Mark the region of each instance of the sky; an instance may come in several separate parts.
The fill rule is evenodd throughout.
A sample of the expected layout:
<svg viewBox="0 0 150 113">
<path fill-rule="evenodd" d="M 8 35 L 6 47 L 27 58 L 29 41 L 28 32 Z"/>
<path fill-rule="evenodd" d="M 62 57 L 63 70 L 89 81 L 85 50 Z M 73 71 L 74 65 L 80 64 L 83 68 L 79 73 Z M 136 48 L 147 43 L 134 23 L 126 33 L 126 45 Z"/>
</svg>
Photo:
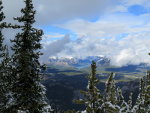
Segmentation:
<svg viewBox="0 0 150 113">
<path fill-rule="evenodd" d="M 49 58 L 54 56 L 59 57 L 78 57 L 83 58 L 87 56 L 94 56 L 103 55 L 111 59 L 111 63 L 114 65 L 121 66 L 131 64 L 150 63 L 150 56 L 147 55 L 150 51 L 150 0 L 33 0 L 34 7 L 37 12 L 35 17 L 37 22 L 34 25 L 35 28 L 43 29 L 44 33 L 42 42 L 43 48 L 41 51 L 45 54 L 41 58 L 41 62 L 47 62 Z M 21 15 L 20 10 L 24 5 L 23 0 L 3 0 L 4 10 L 6 17 L 6 22 L 16 23 L 13 18 Z M 9 41 L 10 38 L 14 38 L 14 34 L 18 31 L 6 30 L 4 32 L 6 36 L 6 43 L 10 44 Z"/>
</svg>

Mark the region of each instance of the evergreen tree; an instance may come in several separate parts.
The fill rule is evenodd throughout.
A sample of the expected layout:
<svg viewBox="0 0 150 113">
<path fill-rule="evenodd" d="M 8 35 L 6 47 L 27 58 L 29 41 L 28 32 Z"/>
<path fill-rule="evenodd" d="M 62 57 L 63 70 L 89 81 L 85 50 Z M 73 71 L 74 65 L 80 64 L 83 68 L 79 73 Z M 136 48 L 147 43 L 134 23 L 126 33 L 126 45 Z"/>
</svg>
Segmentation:
<svg viewBox="0 0 150 113">
<path fill-rule="evenodd" d="M 17 34 L 14 40 L 11 41 L 15 44 L 11 47 L 14 52 L 14 53 L 12 57 L 13 65 L 13 74 L 15 82 L 13 86 L 13 90 L 14 103 L 12 107 L 12 109 L 13 113 L 18 112 L 17 110 L 22 111 L 24 111 L 28 113 L 40 113 L 44 112 L 45 107 L 47 104 L 45 101 L 45 89 L 43 85 L 41 85 L 40 80 L 41 82 L 41 77 L 40 73 L 41 69 L 40 68 L 41 66 L 38 59 L 39 59 L 40 54 L 41 56 L 42 54 L 39 49 L 41 49 L 41 45 L 40 42 L 43 34 L 42 30 L 39 30 L 35 28 L 33 28 L 33 24 L 35 21 L 34 17 L 35 13 L 36 12 L 32 9 L 34 8 L 32 2 L 32 0 L 24 0 L 25 4 L 25 8 L 21 9 L 22 16 L 21 17 L 13 18 L 23 25 L 19 27 L 21 27 L 22 32 Z"/>
<path fill-rule="evenodd" d="M 118 104 L 120 108 L 118 113 L 127 113 L 127 111 L 129 107 L 127 103 L 127 101 L 126 103 L 122 94 L 122 90 L 119 88 L 117 89 L 118 95 Z"/>
<path fill-rule="evenodd" d="M 119 112 L 117 113 L 133 113 L 132 110 L 130 112 L 130 108 L 127 102 L 123 101 L 123 102 L 120 106 Z"/>
<path fill-rule="evenodd" d="M 2 32 L 3 28 L 5 28 L 6 24 L 6 23 L 2 21 L 5 19 L 4 13 L 2 11 L 3 7 L 2 5 L 2 1 L 0 0 L 0 112 L 3 113 L 9 112 L 9 105 L 11 102 L 12 97 L 11 96 L 11 89 L 10 91 L 12 82 L 11 79 L 12 81 L 11 76 L 11 68 L 9 55 L 7 46 L 3 44 L 4 38 Z"/>
<path fill-rule="evenodd" d="M 150 71 L 147 72 L 147 76 L 145 78 L 141 79 L 139 89 L 140 89 L 139 92 L 140 92 L 135 105 L 133 107 L 132 97 L 132 93 L 130 93 L 128 102 L 125 101 L 123 96 L 122 94 L 122 90 L 119 88 L 116 89 L 115 83 L 113 79 L 114 75 L 114 73 L 111 73 L 107 81 L 106 82 L 105 99 L 100 95 L 99 91 L 95 89 L 98 82 L 97 80 L 98 80 L 95 75 L 96 75 L 96 68 L 93 67 L 97 67 L 96 66 L 94 61 L 91 65 L 92 70 L 92 74 L 88 76 L 88 84 L 87 91 L 82 91 L 86 98 L 85 99 L 76 101 L 78 103 L 83 104 L 86 106 L 86 110 L 82 112 L 82 113 L 146 113 L 150 113 Z M 81 113 L 81 112 L 79 112 L 77 113 Z M 97 102 L 96 100 L 97 97 Z M 96 96 L 97 95 L 99 96 Z M 93 106 L 94 105 L 96 106 Z"/>
<path fill-rule="evenodd" d="M 138 113 L 150 113 L 150 71 L 147 71 L 147 76 L 146 77 L 141 79 L 140 83 L 139 92 L 140 90 L 135 106 L 133 108 L 133 112 Z"/>
<path fill-rule="evenodd" d="M 133 104 L 132 99 L 133 93 L 131 93 L 129 94 L 128 107 L 127 112 L 129 113 L 133 113 L 132 110 L 133 105 L 131 104 Z"/>
<path fill-rule="evenodd" d="M 115 81 L 113 79 L 114 75 L 115 77 L 114 73 L 111 73 L 107 81 L 106 82 L 106 100 L 111 102 L 113 104 L 117 104 L 118 100 L 117 99 L 117 94 L 116 90 Z"/>
<path fill-rule="evenodd" d="M 140 81 L 139 89 L 139 93 L 138 97 L 136 101 L 136 103 L 133 107 L 133 110 L 132 111 L 136 113 L 144 113 L 145 111 L 145 104 L 144 106 L 145 100 L 145 95 L 144 97 L 145 93 L 145 83 L 143 79 L 143 77 Z"/>
<path fill-rule="evenodd" d="M 81 92 L 84 96 L 86 98 L 75 101 L 76 103 L 80 104 L 84 104 L 86 107 L 86 111 L 84 112 L 89 113 L 101 113 L 102 111 L 102 110 L 101 106 L 103 102 L 103 98 L 102 95 L 101 95 L 99 90 L 96 86 L 99 82 L 99 81 L 96 76 L 96 62 L 92 61 L 91 67 L 91 71 L 92 71 L 90 75 L 88 77 L 88 82 L 87 91 L 81 91 Z"/>
<path fill-rule="evenodd" d="M 124 101 L 124 95 L 123 97 L 121 88 L 117 88 L 117 93 L 118 97 L 117 95 L 118 101 L 117 105 L 118 103 L 119 107 Z"/>
<path fill-rule="evenodd" d="M 150 113 L 150 70 L 149 72 L 148 70 L 146 79 L 145 92 L 145 105 L 146 113 Z"/>
<path fill-rule="evenodd" d="M 117 93 L 115 83 L 113 79 L 114 75 L 114 73 L 111 73 L 107 81 L 106 82 L 106 90 L 105 94 L 106 92 L 105 101 L 103 104 L 104 113 L 117 113 L 119 110 L 120 109 L 118 105 L 117 106 L 118 102 Z"/>
</svg>

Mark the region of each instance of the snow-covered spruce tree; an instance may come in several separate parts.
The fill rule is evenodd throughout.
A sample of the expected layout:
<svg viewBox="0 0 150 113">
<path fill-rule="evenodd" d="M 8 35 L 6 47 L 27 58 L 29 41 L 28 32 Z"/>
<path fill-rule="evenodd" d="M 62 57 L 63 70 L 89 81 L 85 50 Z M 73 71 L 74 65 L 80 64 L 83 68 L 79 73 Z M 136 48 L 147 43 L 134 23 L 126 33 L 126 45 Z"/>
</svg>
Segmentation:
<svg viewBox="0 0 150 113">
<path fill-rule="evenodd" d="M 121 88 L 117 88 L 117 93 L 118 105 L 120 106 L 124 101 L 124 95 L 123 97 Z"/>
<path fill-rule="evenodd" d="M 107 81 L 106 80 L 106 85 L 105 98 L 105 102 L 103 104 L 103 112 L 106 113 L 117 113 L 119 110 L 120 109 L 118 105 L 117 106 L 118 102 L 117 95 L 117 91 L 114 80 L 113 81 L 114 73 L 111 73 Z"/>
<path fill-rule="evenodd" d="M 102 111 L 101 106 L 103 102 L 103 98 L 102 95 L 101 95 L 99 90 L 96 85 L 100 82 L 99 81 L 97 77 L 96 76 L 96 62 L 92 61 L 91 67 L 91 71 L 92 71 L 90 75 L 88 77 L 88 82 L 87 91 L 82 91 L 80 92 L 84 95 L 84 99 L 76 100 L 75 102 L 79 104 L 84 104 L 86 107 L 85 113 L 102 113 Z"/>
<path fill-rule="evenodd" d="M 139 90 L 139 94 L 135 104 L 133 107 L 132 111 L 135 113 L 145 113 L 145 107 L 144 102 L 145 104 L 145 83 L 143 79 L 143 77 L 140 81 Z"/>
<path fill-rule="evenodd" d="M 13 18 L 19 22 L 19 23 L 23 24 L 21 27 L 22 32 L 17 34 L 14 40 L 11 41 L 15 44 L 11 47 L 14 53 L 12 56 L 13 64 L 13 77 L 14 75 L 15 82 L 13 86 L 13 96 L 15 100 L 13 106 L 12 105 L 12 110 L 14 113 L 20 111 L 24 111 L 28 113 L 42 113 L 47 105 L 45 101 L 45 90 L 44 86 L 39 82 L 41 81 L 40 68 L 41 66 L 39 62 L 39 58 L 42 54 L 39 49 L 41 49 L 41 45 L 40 42 L 43 34 L 42 30 L 39 30 L 35 28 L 33 28 L 33 24 L 35 21 L 34 17 L 35 13 L 33 9 L 33 7 L 32 0 L 24 0 L 25 4 L 25 8 L 21 9 L 22 17 Z"/>
<path fill-rule="evenodd" d="M 136 113 L 150 113 L 150 71 L 147 71 L 147 76 L 146 77 L 141 79 L 140 84 L 139 90 L 140 92 L 137 99 L 135 106 L 133 108 L 133 112 Z"/>
<path fill-rule="evenodd" d="M 12 102 L 13 98 L 12 95 L 12 91 L 11 91 L 13 83 L 13 79 L 11 75 L 12 75 L 11 59 L 10 59 L 7 46 L 5 46 L 6 48 L 6 53 L 4 53 L 4 57 L 2 61 L 1 60 L 0 69 L 0 112 L 3 113 L 7 113 L 7 112 L 9 113 L 11 110 L 10 109 Z"/>
<path fill-rule="evenodd" d="M 129 94 L 128 107 L 126 112 L 130 113 L 134 113 L 132 111 L 133 105 L 133 101 L 132 103 L 133 98 L 132 100 L 133 93 L 131 93 Z"/>
<path fill-rule="evenodd" d="M 12 82 L 11 79 L 11 69 L 10 60 L 8 52 L 8 50 L 7 46 L 3 44 L 4 38 L 2 33 L 3 27 L 4 29 L 6 25 L 7 24 L 3 22 L 4 18 L 5 18 L 4 13 L 2 11 L 3 7 L 2 4 L 2 0 L 0 0 L 0 113 L 5 113 L 9 112 L 9 105 L 11 98 L 12 100 L 11 95 L 11 90 L 10 92 Z"/>
<path fill-rule="evenodd" d="M 128 113 L 128 111 L 131 111 L 129 110 L 129 106 L 128 103 L 124 99 L 123 95 L 122 95 L 122 90 L 120 88 L 117 89 L 117 94 L 118 94 L 118 104 L 120 108 L 118 113 Z M 130 112 L 129 113 L 130 113 Z"/>
<path fill-rule="evenodd" d="M 147 71 L 146 83 L 145 88 L 145 103 L 144 106 L 145 104 L 146 113 L 150 113 L 150 71 Z"/>
</svg>

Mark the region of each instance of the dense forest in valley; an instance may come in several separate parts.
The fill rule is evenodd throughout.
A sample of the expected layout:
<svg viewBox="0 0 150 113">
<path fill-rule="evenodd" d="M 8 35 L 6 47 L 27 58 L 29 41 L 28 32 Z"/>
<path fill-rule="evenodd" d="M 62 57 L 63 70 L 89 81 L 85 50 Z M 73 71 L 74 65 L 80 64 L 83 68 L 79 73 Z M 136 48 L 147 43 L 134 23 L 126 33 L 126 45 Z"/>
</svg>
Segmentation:
<svg viewBox="0 0 150 113">
<path fill-rule="evenodd" d="M 101 81 L 100 75 L 98 77 L 97 70 L 98 67 L 95 61 L 92 61 L 89 69 L 90 73 L 86 77 L 85 73 L 81 76 L 73 76 L 67 77 L 62 74 L 55 76 L 50 76 L 51 79 L 46 79 L 49 77 L 46 73 L 48 70 L 45 65 L 41 65 L 39 59 L 42 54 L 41 51 L 42 46 L 41 42 L 43 33 L 43 31 L 33 27 L 33 25 L 36 21 L 34 17 L 36 13 L 33 6 L 32 0 L 24 0 L 25 7 L 21 9 L 22 16 L 13 18 L 19 24 L 15 24 L 5 22 L 5 15 L 3 12 L 3 7 L 2 0 L 0 0 L 0 64 L 0 113 L 150 113 L 150 71 L 147 69 L 146 75 L 140 79 L 136 79 L 134 82 L 134 92 L 128 92 L 123 93 L 127 88 L 127 92 L 132 88 L 129 81 L 127 85 L 124 81 L 124 83 L 116 82 L 115 77 L 115 73 L 111 72 L 106 80 Z M 9 49 L 9 46 L 4 44 L 5 37 L 3 34 L 3 29 L 8 29 L 19 30 L 14 39 L 10 40 L 12 45 Z M 57 72 L 58 70 L 53 69 L 50 71 Z M 58 82 L 56 82 L 56 78 L 61 80 Z M 124 88 L 124 90 L 122 90 L 125 85 L 129 86 Z M 58 94 L 57 90 L 62 93 L 62 94 Z M 64 81 L 68 79 L 70 82 Z M 74 81 L 78 79 L 78 83 Z M 51 98 L 56 98 L 55 101 Z M 13 54 L 8 53 L 12 51 Z M 133 84 L 132 80 L 131 82 L 132 86 Z M 81 91 L 78 91 L 80 87 Z M 62 97 L 57 98 L 60 95 Z"/>
</svg>

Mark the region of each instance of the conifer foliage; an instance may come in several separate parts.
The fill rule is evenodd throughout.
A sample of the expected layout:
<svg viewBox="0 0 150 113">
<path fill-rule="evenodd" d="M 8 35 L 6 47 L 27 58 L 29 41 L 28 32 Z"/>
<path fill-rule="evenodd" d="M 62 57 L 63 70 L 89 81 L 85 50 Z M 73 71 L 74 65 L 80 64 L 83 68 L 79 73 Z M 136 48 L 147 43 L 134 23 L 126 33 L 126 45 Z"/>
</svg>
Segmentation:
<svg viewBox="0 0 150 113">
<path fill-rule="evenodd" d="M 96 74 L 96 62 L 92 61 L 91 68 L 91 73 L 88 77 L 88 82 L 87 91 L 81 91 L 81 92 L 85 97 L 85 99 L 77 100 L 76 103 L 81 104 L 85 104 L 86 108 L 86 113 L 101 113 L 102 109 L 101 106 L 103 102 L 103 98 L 101 94 L 100 93 L 99 89 L 97 87 L 98 82 L 99 84 L 99 79 L 97 79 Z"/>
<path fill-rule="evenodd" d="M 32 0 L 24 0 L 25 4 L 25 8 L 21 9 L 22 16 L 21 17 L 13 18 L 23 25 L 19 27 L 21 27 L 22 32 L 17 34 L 14 40 L 11 41 L 14 43 L 12 49 L 14 52 L 13 57 L 12 55 L 13 67 L 14 69 L 13 74 L 15 82 L 13 86 L 13 94 L 15 101 L 14 99 L 14 104 L 12 108 L 15 110 L 25 111 L 28 113 L 42 113 L 45 105 L 46 105 L 45 98 L 45 90 L 43 86 L 41 85 L 40 80 L 41 82 L 40 68 L 41 66 L 38 59 L 39 59 L 40 54 L 41 56 L 42 54 L 39 49 L 41 49 L 41 43 L 40 45 L 41 37 L 43 34 L 42 30 L 39 30 L 35 28 L 33 28 L 33 24 L 35 21 L 34 17 L 35 13 L 36 12 L 32 9 L 34 8 L 32 2 Z"/>
<path fill-rule="evenodd" d="M 145 95 L 144 97 L 145 93 L 145 82 L 143 78 L 140 80 L 139 90 L 139 94 L 137 99 L 136 102 L 135 106 L 133 108 L 133 112 L 138 113 L 139 113 L 142 112 L 140 113 L 145 112 L 145 104 L 144 106 L 145 100 Z"/>
<path fill-rule="evenodd" d="M 7 46 L 3 44 L 4 38 L 3 33 L 2 35 L 2 31 L 5 27 L 6 25 L 5 21 L 4 23 L 3 21 L 5 18 L 4 14 L 2 10 L 3 9 L 2 2 L 1 0 L 0 1 L 0 112 L 3 113 L 8 112 L 9 107 L 9 103 L 11 99 L 11 90 L 10 92 L 11 86 L 11 69 L 10 60 L 8 52 L 8 48 Z"/>
<path fill-rule="evenodd" d="M 88 82 L 87 91 L 81 91 L 82 94 L 84 94 L 84 99 L 77 100 L 76 103 L 83 104 L 87 107 L 86 108 L 82 113 L 150 113 L 150 71 L 147 72 L 147 76 L 146 77 L 141 79 L 139 89 L 139 95 L 136 101 L 136 103 L 137 104 L 133 105 L 132 98 L 132 91 L 129 96 L 129 100 L 126 102 L 123 95 L 122 96 L 122 91 L 120 88 L 116 88 L 115 82 L 113 78 L 114 78 L 114 73 L 111 73 L 107 81 L 106 82 L 106 87 L 105 94 L 101 95 L 100 92 L 100 90 L 96 88 L 96 84 L 97 85 L 99 80 L 96 77 L 96 63 L 94 62 L 93 61 L 91 65 L 92 73 L 88 78 Z M 80 113 L 79 111 L 78 113 Z"/>
<path fill-rule="evenodd" d="M 114 113 L 119 111 L 119 106 L 117 105 L 118 103 L 117 92 L 114 80 L 113 81 L 114 73 L 111 73 L 107 81 L 106 82 L 106 90 L 105 94 L 106 92 L 105 98 L 105 102 L 103 103 L 103 107 L 104 111 L 102 112 Z"/>
<path fill-rule="evenodd" d="M 146 110 L 145 111 L 146 113 L 150 113 L 150 71 L 148 71 L 147 74 L 146 78 L 145 91 L 145 96 L 144 94 L 145 98 L 145 106 Z"/>
</svg>

